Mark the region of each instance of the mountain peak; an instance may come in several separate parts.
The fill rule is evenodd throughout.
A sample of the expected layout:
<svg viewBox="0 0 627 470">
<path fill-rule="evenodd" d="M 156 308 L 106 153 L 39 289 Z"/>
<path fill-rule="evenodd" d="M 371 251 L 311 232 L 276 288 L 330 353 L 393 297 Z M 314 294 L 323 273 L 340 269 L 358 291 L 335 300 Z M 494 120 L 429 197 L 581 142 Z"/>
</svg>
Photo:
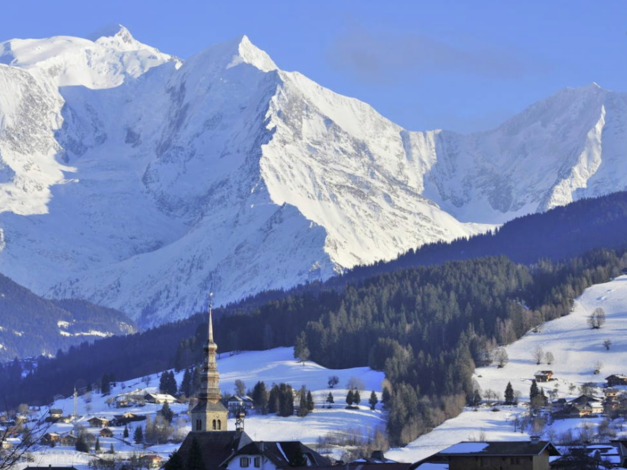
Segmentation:
<svg viewBox="0 0 627 470">
<path fill-rule="evenodd" d="M 120 24 L 115 23 L 111 23 L 97 30 L 86 37 L 86 38 L 95 42 L 102 38 L 110 38 L 118 36 L 124 38 L 132 40 L 134 39 L 130 32 L 127 28 Z"/>
<path fill-rule="evenodd" d="M 121 51 L 130 51 L 144 49 L 154 49 L 136 40 L 127 28 L 120 24 L 113 23 L 106 26 L 87 36 L 87 39 L 103 46 L 112 48 Z"/>
<path fill-rule="evenodd" d="M 246 35 L 243 35 L 229 42 L 229 43 L 237 46 L 237 51 L 227 68 L 237 65 L 240 63 L 246 63 L 252 65 L 265 72 L 269 72 L 278 68 L 268 54 L 254 45 Z"/>
</svg>

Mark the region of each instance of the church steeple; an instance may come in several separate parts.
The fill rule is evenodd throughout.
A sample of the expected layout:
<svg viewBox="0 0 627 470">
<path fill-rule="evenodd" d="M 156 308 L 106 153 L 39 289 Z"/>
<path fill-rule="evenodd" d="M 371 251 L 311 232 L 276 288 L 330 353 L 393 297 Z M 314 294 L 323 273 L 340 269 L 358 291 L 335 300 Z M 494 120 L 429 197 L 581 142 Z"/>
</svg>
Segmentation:
<svg viewBox="0 0 627 470">
<path fill-rule="evenodd" d="M 211 294 L 210 293 L 208 327 L 208 339 L 204 348 L 205 354 L 201 376 L 201 389 L 198 395 L 199 401 L 192 411 L 192 430 L 198 432 L 227 430 L 227 418 L 228 412 L 224 406 L 220 401 L 219 374 L 217 366 L 216 354 L 218 347 L 214 340 L 213 330 Z"/>
</svg>

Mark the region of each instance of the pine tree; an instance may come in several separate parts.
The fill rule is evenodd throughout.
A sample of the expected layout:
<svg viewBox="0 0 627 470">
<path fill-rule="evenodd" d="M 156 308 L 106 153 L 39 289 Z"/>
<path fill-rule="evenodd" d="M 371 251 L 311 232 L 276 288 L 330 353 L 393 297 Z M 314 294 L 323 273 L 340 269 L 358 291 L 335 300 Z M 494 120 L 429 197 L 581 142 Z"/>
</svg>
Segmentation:
<svg viewBox="0 0 627 470">
<path fill-rule="evenodd" d="M 349 390 L 346 397 L 346 402 L 348 406 L 348 407 L 352 407 L 352 406 L 354 402 L 354 395 L 352 390 Z"/>
<path fill-rule="evenodd" d="M 376 391 L 372 391 L 369 400 L 369 405 L 370 403 L 371 410 L 375 410 L 376 406 L 378 402 L 379 401 L 375 392 Z"/>
<path fill-rule="evenodd" d="M 256 385 L 254 386 L 252 394 L 252 399 L 255 406 L 261 413 L 266 414 L 267 410 L 269 398 L 265 383 L 262 381 L 258 381 Z"/>
<path fill-rule="evenodd" d="M 136 444 L 140 444 L 143 443 L 144 440 L 142 427 L 141 426 L 137 426 L 134 433 L 134 441 Z"/>
<path fill-rule="evenodd" d="M 514 404 L 514 393 L 513 388 L 510 381 L 507 385 L 506 387 L 504 397 L 505 395 L 505 404 L 510 405 Z"/>
<path fill-rule="evenodd" d="M 381 400 L 384 407 L 387 407 L 390 401 L 391 397 L 391 395 L 389 390 L 387 387 L 383 387 L 382 396 L 382 400 Z"/>
<path fill-rule="evenodd" d="M 109 452 L 110 454 L 114 454 L 115 452 L 114 444 L 112 443 L 111 442 Z"/>
<path fill-rule="evenodd" d="M 311 412 L 314 410 L 315 406 L 313 398 L 311 391 L 308 391 L 307 394 L 307 407 L 309 412 Z"/>
<path fill-rule="evenodd" d="M 335 403 L 334 402 L 334 398 L 332 393 L 330 391 L 326 399 L 326 401 L 329 405 L 328 404 L 328 408 L 331 408 L 331 404 Z"/>
<path fill-rule="evenodd" d="M 300 388 L 299 395 L 299 403 L 298 416 L 300 417 L 306 417 L 309 411 L 307 404 L 307 391 L 304 385 Z"/>
<path fill-rule="evenodd" d="M 280 399 L 279 394 L 280 396 L 280 391 L 278 385 L 273 384 L 269 395 L 268 406 L 268 413 L 278 413 L 279 411 Z"/>
<path fill-rule="evenodd" d="M 95 446 L 95 452 L 98 453 L 99 453 L 101 449 L 99 437 L 96 439 Z"/>
<path fill-rule="evenodd" d="M 84 433 L 81 432 L 79 435 L 75 445 L 75 449 L 80 452 L 89 453 L 90 448 L 89 445 L 86 440 Z"/>
<path fill-rule="evenodd" d="M 530 400 L 534 400 L 532 399 L 539 395 L 540 392 L 536 381 L 537 380 L 533 379 L 532 382 L 530 389 Z"/>
<path fill-rule="evenodd" d="M 174 414 L 170 407 L 168 403 L 166 401 L 160 411 L 160 413 L 163 417 L 168 423 L 171 423 L 174 416 Z"/>
<path fill-rule="evenodd" d="M 187 397 L 190 397 L 192 392 L 192 374 L 189 368 L 186 368 L 183 377 L 180 388 L 180 392 Z"/>
<path fill-rule="evenodd" d="M 353 396 L 353 400 L 356 405 L 359 405 L 361 401 L 360 393 L 359 390 L 356 389 L 354 392 Z"/>
<path fill-rule="evenodd" d="M 123 435 L 124 438 L 128 438 L 129 436 L 129 430 L 127 426 L 125 424 Z"/>
</svg>

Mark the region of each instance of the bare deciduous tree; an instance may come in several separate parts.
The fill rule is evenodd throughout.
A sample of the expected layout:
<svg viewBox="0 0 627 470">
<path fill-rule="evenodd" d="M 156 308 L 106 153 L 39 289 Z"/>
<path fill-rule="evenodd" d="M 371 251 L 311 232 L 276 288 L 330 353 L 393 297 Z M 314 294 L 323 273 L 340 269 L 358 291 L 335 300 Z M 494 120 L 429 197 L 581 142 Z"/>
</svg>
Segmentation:
<svg viewBox="0 0 627 470">
<path fill-rule="evenodd" d="M 610 339 L 605 339 L 603 343 L 603 344 L 606 349 L 606 350 L 610 350 L 611 345 L 612 343 Z"/>
<path fill-rule="evenodd" d="M 500 347 L 502 348 L 498 348 L 494 354 L 494 360 L 496 361 L 498 368 L 503 368 L 509 362 L 509 358 L 505 348 Z"/>
<path fill-rule="evenodd" d="M 555 359 L 553 354 L 549 351 L 548 350 L 545 354 L 545 360 L 548 365 L 551 365 L 554 361 Z"/>
<path fill-rule="evenodd" d="M 544 353 L 543 349 L 539 346 L 533 351 L 532 356 L 534 360 L 535 360 L 537 365 L 541 364 L 542 361 L 544 357 Z"/>
<path fill-rule="evenodd" d="M 593 329 L 598 329 L 602 327 L 605 322 L 605 313 L 603 309 L 598 306 L 589 317 L 587 321 L 589 326 Z"/>
<path fill-rule="evenodd" d="M 5 470 L 12 469 L 20 460 L 24 458 L 39 441 L 52 425 L 54 423 L 46 421 L 47 413 L 39 416 L 36 421 L 25 425 L 22 431 L 21 439 L 14 444 L 6 448 L 0 445 L 0 470 Z M 10 438 L 17 432 L 15 427 L 8 426 L 2 431 L 0 431 L 0 443 L 6 442 Z"/>
</svg>

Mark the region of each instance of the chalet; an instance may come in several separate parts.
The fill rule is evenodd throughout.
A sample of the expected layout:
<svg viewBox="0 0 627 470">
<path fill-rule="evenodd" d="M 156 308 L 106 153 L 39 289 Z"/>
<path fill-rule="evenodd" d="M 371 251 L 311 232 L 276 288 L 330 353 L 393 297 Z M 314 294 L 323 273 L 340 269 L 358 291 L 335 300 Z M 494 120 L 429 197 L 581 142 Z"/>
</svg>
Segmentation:
<svg viewBox="0 0 627 470">
<path fill-rule="evenodd" d="M 92 419 L 87 420 L 91 427 L 97 427 L 104 428 L 110 425 L 110 420 L 105 418 L 96 417 L 90 418 Z"/>
<path fill-rule="evenodd" d="M 613 388 L 606 388 L 604 391 L 605 398 L 608 399 L 616 399 L 620 393 L 620 390 Z"/>
<path fill-rule="evenodd" d="M 542 371 L 537 371 L 534 375 L 534 377 L 537 383 L 550 382 L 548 381 L 552 380 L 554 374 L 553 371 L 548 370 L 544 370 Z"/>
<path fill-rule="evenodd" d="M 17 446 L 22 442 L 19 438 L 6 438 L 0 441 L 0 448 L 6 450 L 11 449 Z"/>
<path fill-rule="evenodd" d="M 586 395 L 581 395 L 581 396 L 570 401 L 566 409 L 569 416 L 574 417 L 586 417 L 586 416 L 602 414 L 604 411 L 603 403 L 598 399 L 594 397 Z"/>
<path fill-rule="evenodd" d="M 235 412 L 242 409 L 247 411 L 254 408 L 254 404 L 252 399 L 248 396 L 234 395 L 229 399 L 227 403 L 227 407 L 230 412 Z"/>
<path fill-rule="evenodd" d="M 619 448 L 615 442 L 611 444 L 599 444 L 580 446 L 569 446 L 562 457 L 556 459 L 551 462 L 551 469 L 593 468 L 598 469 L 615 468 L 621 466 L 621 458 Z"/>
<path fill-rule="evenodd" d="M 429 467 L 424 464 L 448 464 L 448 470 L 477 470 L 487 468 L 506 470 L 522 469 L 539 470 L 550 470 L 549 458 L 561 455 L 559 451 L 549 442 L 532 439 L 531 441 L 471 442 L 462 442 L 454 445 L 416 464 L 413 468 L 419 469 Z"/>
<path fill-rule="evenodd" d="M 62 445 L 71 447 L 75 446 L 78 440 L 77 436 L 71 432 L 66 434 L 65 434 L 61 437 L 61 441 L 60 441 Z"/>
<path fill-rule="evenodd" d="M 50 408 L 49 414 L 50 418 L 54 419 L 58 419 L 62 418 L 63 414 L 63 410 L 55 408 L 51 409 Z"/>
<path fill-rule="evenodd" d="M 100 436 L 103 437 L 109 438 L 113 437 L 113 432 L 112 430 L 108 428 L 103 428 L 99 433 Z"/>
<path fill-rule="evenodd" d="M 145 393 L 144 398 L 145 402 L 155 404 L 163 404 L 167 403 L 169 404 L 173 403 L 177 401 L 177 399 L 171 395 L 167 394 L 155 393 Z"/>
<path fill-rule="evenodd" d="M 302 443 L 298 441 L 286 441 L 282 442 L 252 442 L 238 450 L 231 456 L 226 459 L 223 465 L 228 470 L 239 470 L 249 468 L 262 468 L 265 470 L 273 470 L 294 467 L 325 467 L 330 465 L 330 461 Z"/>
<path fill-rule="evenodd" d="M 627 385 L 627 376 L 619 374 L 614 374 L 605 378 L 608 387 L 613 387 L 618 386 Z"/>
<path fill-rule="evenodd" d="M 59 442 L 61 438 L 61 435 L 57 433 L 52 432 L 48 432 L 43 435 L 41 439 L 41 443 L 44 445 L 53 445 Z"/>
<path fill-rule="evenodd" d="M 146 415 L 137 415 L 133 413 L 126 413 L 122 415 L 115 415 L 114 419 L 115 425 L 119 426 L 123 426 L 133 422 L 146 420 Z"/>
<path fill-rule="evenodd" d="M 144 455 L 139 458 L 139 462 L 142 468 L 160 468 L 162 464 L 163 460 L 161 456 L 152 454 L 150 455 Z"/>
<path fill-rule="evenodd" d="M 552 401 L 552 407 L 553 411 L 558 412 L 564 411 L 568 406 L 568 401 L 564 398 L 559 398 L 559 399 Z"/>
</svg>

